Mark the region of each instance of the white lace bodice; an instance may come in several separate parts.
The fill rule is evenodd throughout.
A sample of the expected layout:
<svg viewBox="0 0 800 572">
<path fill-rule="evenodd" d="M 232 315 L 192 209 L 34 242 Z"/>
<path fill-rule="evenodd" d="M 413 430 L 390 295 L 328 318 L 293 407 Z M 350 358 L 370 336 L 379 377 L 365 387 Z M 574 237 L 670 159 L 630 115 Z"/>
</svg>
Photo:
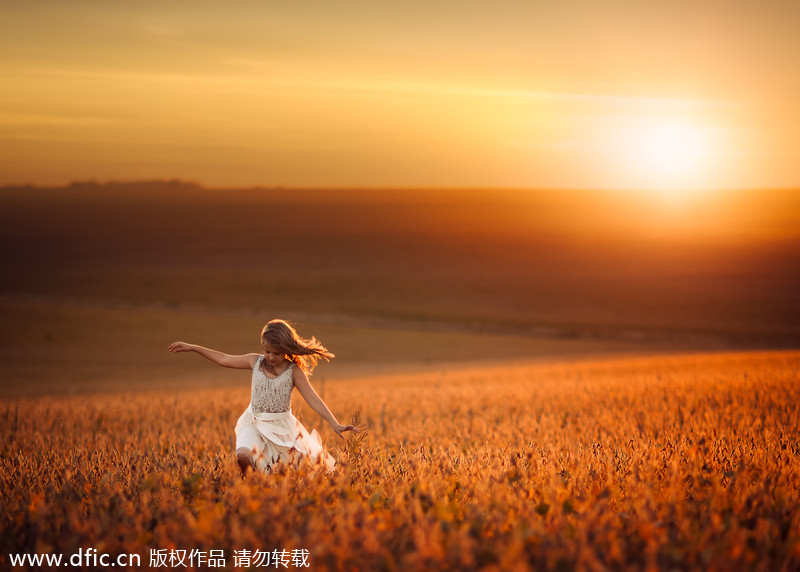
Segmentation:
<svg viewBox="0 0 800 572">
<path fill-rule="evenodd" d="M 253 370 L 251 392 L 251 405 L 253 414 L 268 412 L 272 413 L 279 412 L 291 411 L 291 394 L 293 387 L 293 374 L 294 364 L 290 364 L 281 374 L 274 378 L 270 378 L 265 375 L 260 366 L 265 356 L 260 356 L 257 360 Z"/>
</svg>

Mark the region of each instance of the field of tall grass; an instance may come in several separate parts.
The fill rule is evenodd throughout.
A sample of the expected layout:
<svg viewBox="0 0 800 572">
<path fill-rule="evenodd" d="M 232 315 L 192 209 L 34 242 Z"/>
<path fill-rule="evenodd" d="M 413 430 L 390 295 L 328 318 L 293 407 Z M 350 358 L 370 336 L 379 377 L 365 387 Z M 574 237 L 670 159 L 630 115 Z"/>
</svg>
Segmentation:
<svg viewBox="0 0 800 572">
<path fill-rule="evenodd" d="M 105 554 L 138 553 L 145 570 L 154 551 L 174 556 L 182 550 L 221 551 L 229 569 L 245 569 L 244 551 L 306 550 L 311 570 L 798 570 L 800 564 L 800 352 L 771 352 L 616 358 L 365 377 L 325 383 L 324 399 L 341 420 L 357 422 L 365 430 L 340 442 L 300 400 L 294 410 L 308 428 L 319 427 L 338 463 L 332 474 L 308 465 L 240 478 L 232 454 L 233 424 L 249 399 L 248 387 L 6 399 L 0 412 L 3 439 L 0 451 L 0 568 L 12 569 L 9 555 L 23 553 L 71 554 L 87 546 Z"/>
</svg>

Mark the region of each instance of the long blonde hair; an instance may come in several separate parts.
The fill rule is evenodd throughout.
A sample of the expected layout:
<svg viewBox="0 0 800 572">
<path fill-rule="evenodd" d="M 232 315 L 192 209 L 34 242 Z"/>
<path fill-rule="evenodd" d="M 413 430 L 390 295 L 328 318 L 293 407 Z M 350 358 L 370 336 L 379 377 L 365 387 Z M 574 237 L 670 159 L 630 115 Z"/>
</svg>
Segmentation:
<svg viewBox="0 0 800 572">
<path fill-rule="evenodd" d="M 300 337 L 296 330 L 287 321 L 280 319 L 274 319 L 267 323 L 262 330 L 261 337 L 262 344 L 267 343 L 275 349 L 284 353 L 287 359 L 302 368 L 309 376 L 313 371 L 321 357 L 327 361 L 336 356 L 329 351 L 314 337 L 307 339 Z"/>
</svg>

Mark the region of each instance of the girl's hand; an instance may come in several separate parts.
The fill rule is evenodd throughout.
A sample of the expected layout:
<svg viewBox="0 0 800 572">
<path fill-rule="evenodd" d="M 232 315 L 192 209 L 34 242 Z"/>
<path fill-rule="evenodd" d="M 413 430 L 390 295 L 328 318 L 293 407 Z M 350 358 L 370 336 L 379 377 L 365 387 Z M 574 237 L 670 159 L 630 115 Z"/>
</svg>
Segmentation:
<svg viewBox="0 0 800 572">
<path fill-rule="evenodd" d="M 359 429 L 352 425 L 345 425 L 337 424 L 332 426 L 333 429 L 337 434 L 340 438 L 344 438 L 343 433 L 347 431 L 352 431 L 358 434 Z"/>
<path fill-rule="evenodd" d="M 192 351 L 192 345 L 184 342 L 177 341 L 172 343 L 169 347 L 169 351 L 174 353 Z"/>
</svg>

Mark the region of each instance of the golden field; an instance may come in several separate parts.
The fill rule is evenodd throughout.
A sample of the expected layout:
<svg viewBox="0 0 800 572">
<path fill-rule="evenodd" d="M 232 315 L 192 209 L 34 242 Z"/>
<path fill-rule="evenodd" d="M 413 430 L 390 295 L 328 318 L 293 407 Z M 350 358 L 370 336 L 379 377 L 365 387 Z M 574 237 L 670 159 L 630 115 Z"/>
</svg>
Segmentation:
<svg viewBox="0 0 800 572">
<path fill-rule="evenodd" d="M 684 205 L 656 205 L 639 197 L 583 192 L 440 190 L 211 190 L 179 182 L 0 189 L 0 426 L 0 569 L 10 569 L 12 553 L 73 555 L 78 549 L 140 554 L 147 570 L 151 550 L 224 550 L 230 569 L 236 550 L 307 550 L 313 570 L 800 570 L 800 450 L 798 445 L 800 342 L 800 193 L 789 190 L 702 197 Z M 311 381 L 341 421 L 355 421 L 366 430 L 342 442 L 296 397 L 295 411 L 308 428 L 318 428 L 339 464 L 330 476 L 308 466 L 239 480 L 232 453 L 233 425 L 249 399 L 249 372 L 220 369 L 196 356 L 169 354 L 166 345 L 179 338 L 231 353 L 259 352 L 258 333 L 266 320 L 285 317 L 337 353 L 334 362 L 321 364 Z"/>
<path fill-rule="evenodd" d="M 70 553 L 87 546 L 108 554 L 139 553 L 146 569 L 151 549 L 222 549 L 232 568 L 234 550 L 307 549 L 312 570 L 796 570 L 800 564 L 800 352 L 775 352 L 581 360 L 565 363 L 452 368 L 445 371 L 355 378 L 324 384 L 325 399 L 341 419 L 356 420 L 366 431 L 340 442 L 302 402 L 294 408 L 306 425 L 320 428 L 339 464 L 331 475 L 308 466 L 240 479 L 231 453 L 232 426 L 249 399 L 248 387 L 27 398 L 5 400 L 2 411 L 2 568 L 9 569 L 8 553 Z"/>
</svg>

